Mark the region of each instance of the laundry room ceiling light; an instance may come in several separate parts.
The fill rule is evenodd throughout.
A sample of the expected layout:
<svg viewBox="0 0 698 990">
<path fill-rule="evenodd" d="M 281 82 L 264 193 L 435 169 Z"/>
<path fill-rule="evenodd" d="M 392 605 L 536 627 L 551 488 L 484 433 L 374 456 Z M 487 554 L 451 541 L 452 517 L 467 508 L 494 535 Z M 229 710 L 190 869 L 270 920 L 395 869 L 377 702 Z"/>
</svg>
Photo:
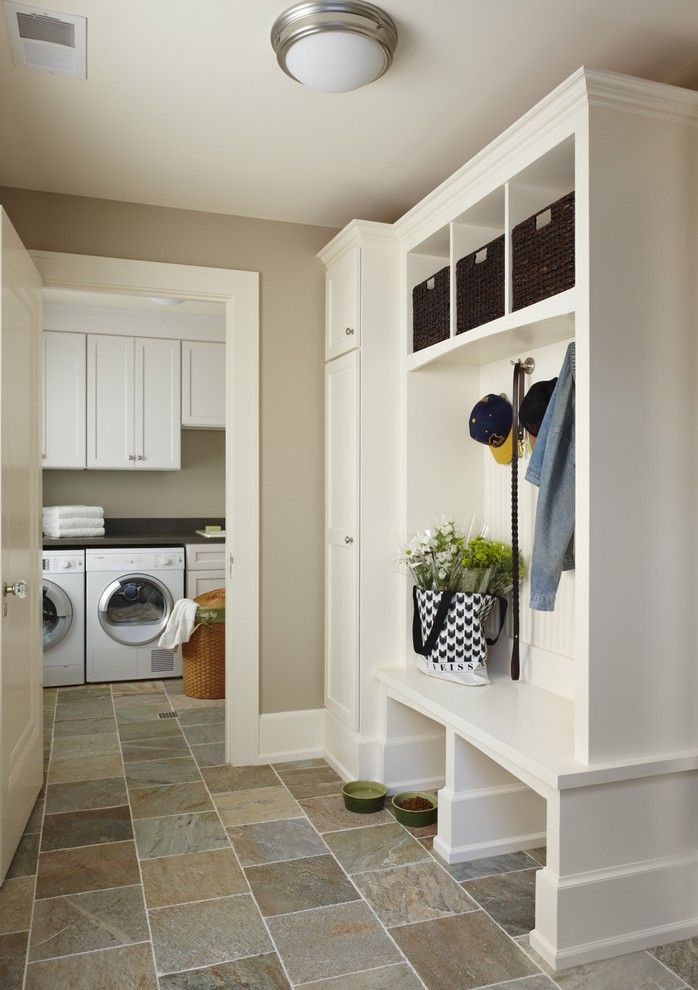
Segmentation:
<svg viewBox="0 0 698 990">
<path fill-rule="evenodd" d="M 271 42 L 281 69 L 303 85 L 326 92 L 349 92 L 377 80 L 390 67 L 397 42 L 397 30 L 393 21 L 383 10 L 361 0 L 305 0 L 287 9 L 277 19 L 272 27 Z"/>
</svg>

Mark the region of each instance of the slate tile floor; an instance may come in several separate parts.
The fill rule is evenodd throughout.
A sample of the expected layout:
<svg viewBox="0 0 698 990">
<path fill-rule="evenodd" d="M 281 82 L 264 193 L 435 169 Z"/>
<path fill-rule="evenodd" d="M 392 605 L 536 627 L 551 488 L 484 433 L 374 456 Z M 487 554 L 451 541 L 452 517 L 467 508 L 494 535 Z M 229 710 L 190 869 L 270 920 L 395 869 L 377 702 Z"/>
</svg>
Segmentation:
<svg viewBox="0 0 698 990">
<path fill-rule="evenodd" d="M 340 795 L 341 781 L 322 759 L 275 766 L 233 768 L 223 765 L 223 703 L 185 699 L 179 682 L 158 681 L 45 690 L 47 780 L 0 894 L 0 989 L 11 990 L 289 990 L 475 990 L 698 990 L 698 938 L 553 975 L 529 947 L 527 934 L 533 926 L 535 872 L 546 862 L 544 848 L 447 867 L 431 850 L 434 829 L 405 830 L 387 810 L 369 819 L 346 812 Z M 160 711 L 179 710 L 179 719 L 158 719 Z"/>
</svg>

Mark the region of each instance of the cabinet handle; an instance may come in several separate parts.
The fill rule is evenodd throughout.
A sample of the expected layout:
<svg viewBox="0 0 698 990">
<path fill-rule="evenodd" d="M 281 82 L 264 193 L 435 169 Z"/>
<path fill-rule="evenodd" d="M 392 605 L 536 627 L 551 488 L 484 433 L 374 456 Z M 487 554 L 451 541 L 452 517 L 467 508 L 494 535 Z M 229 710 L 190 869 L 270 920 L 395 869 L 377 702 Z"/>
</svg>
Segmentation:
<svg viewBox="0 0 698 990">
<path fill-rule="evenodd" d="M 141 455 L 139 454 L 136 459 L 139 461 L 141 461 L 145 460 L 145 459 L 144 455 Z"/>
<path fill-rule="evenodd" d="M 344 541 L 347 545 L 353 544 L 354 540 L 354 538 L 350 536 L 345 536 Z"/>
<path fill-rule="evenodd" d="M 345 327 L 345 333 L 348 337 L 349 336 L 354 334 L 354 329 L 349 327 Z"/>
<path fill-rule="evenodd" d="M 135 455 L 131 454 L 129 454 L 128 457 L 128 459 L 132 461 L 135 460 Z"/>
</svg>

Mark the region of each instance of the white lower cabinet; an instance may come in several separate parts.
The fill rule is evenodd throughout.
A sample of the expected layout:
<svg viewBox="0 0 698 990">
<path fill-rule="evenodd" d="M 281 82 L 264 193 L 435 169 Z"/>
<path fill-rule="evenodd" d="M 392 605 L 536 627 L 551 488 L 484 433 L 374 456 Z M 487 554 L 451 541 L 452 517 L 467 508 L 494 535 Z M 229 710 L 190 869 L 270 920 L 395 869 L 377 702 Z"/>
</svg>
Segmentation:
<svg viewBox="0 0 698 990">
<path fill-rule="evenodd" d="M 43 336 L 43 427 L 42 464 L 43 468 L 68 469 L 84 469 L 86 464 L 86 337 L 83 333 L 45 332 Z"/>
<path fill-rule="evenodd" d="M 209 591 L 221 589 L 225 587 L 225 545 L 223 541 L 212 544 L 190 544 L 185 546 L 186 556 L 186 597 L 192 599 Z"/>
<path fill-rule="evenodd" d="M 326 578 L 325 667 L 325 699 L 327 708 L 351 729 L 357 729 L 359 714 L 359 557 L 358 524 L 359 507 L 360 379 L 360 352 L 355 350 L 327 363 L 326 368 Z"/>
<path fill-rule="evenodd" d="M 186 428 L 213 429 L 225 429 L 225 343 L 209 341 L 186 341 L 182 342 L 182 426 Z"/>
<path fill-rule="evenodd" d="M 180 341 L 152 338 L 134 338 L 115 335 L 89 334 L 87 340 L 87 467 L 95 469 L 179 470 L 181 466 L 180 423 Z"/>
</svg>

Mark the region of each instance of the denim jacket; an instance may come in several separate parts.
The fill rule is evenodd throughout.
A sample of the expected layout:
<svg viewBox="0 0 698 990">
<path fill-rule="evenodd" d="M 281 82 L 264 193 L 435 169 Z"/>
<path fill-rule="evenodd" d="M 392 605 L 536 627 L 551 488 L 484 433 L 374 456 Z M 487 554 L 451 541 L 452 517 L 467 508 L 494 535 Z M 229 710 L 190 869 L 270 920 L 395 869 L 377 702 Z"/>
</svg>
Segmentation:
<svg viewBox="0 0 698 990">
<path fill-rule="evenodd" d="M 553 611 L 561 571 L 574 569 L 575 483 L 575 343 L 570 343 L 557 382 L 544 417 L 525 478 L 539 488 L 535 525 L 535 531 L 530 573 L 531 587 L 530 608 L 541 611 Z"/>
</svg>

